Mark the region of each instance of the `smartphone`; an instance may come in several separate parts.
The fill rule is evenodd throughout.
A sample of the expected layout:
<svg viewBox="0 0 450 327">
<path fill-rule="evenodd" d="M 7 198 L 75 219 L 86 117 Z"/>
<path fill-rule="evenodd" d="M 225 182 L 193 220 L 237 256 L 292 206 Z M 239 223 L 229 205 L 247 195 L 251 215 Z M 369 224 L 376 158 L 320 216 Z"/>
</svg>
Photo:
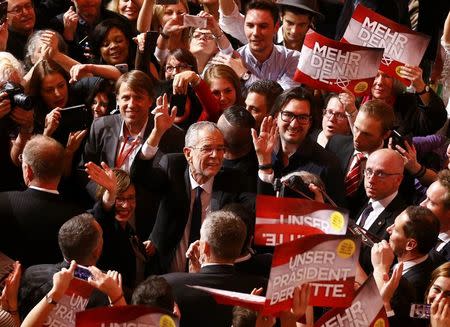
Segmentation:
<svg viewBox="0 0 450 327">
<path fill-rule="evenodd" d="M 6 21 L 7 17 L 7 12 L 8 2 L 6 1 L 2 2 L 0 2 L 0 24 L 2 24 Z"/>
<path fill-rule="evenodd" d="M 398 145 L 403 148 L 405 148 L 405 141 L 406 141 L 410 144 L 408 145 L 412 145 L 412 139 L 404 136 L 397 131 L 396 130 L 392 130 L 391 136 L 392 138 L 392 145 L 395 150 L 396 145 Z"/>
<path fill-rule="evenodd" d="M 431 305 L 425 304 L 418 304 L 412 303 L 410 309 L 410 316 L 411 318 L 422 319 L 430 319 L 430 309 Z"/>
<path fill-rule="evenodd" d="M 193 15 L 189 15 L 187 14 L 183 16 L 183 26 L 193 27 L 197 28 L 201 28 L 205 29 L 207 26 L 207 18 L 205 17 L 201 17 Z"/>
<path fill-rule="evenodd" d="M 89 278 L 93 276 L 89 269 L 87 267 L 77 264 L 77 266 L 74 272 L 74 277 L 78 279 L 87 281 Z"/>
<path fill-rule="evenodd" d="M 159 5 L 165 5 L 176 4 L 180 2 L 180 0 L 156 0 L 156 4 Z"/>
<path fill-rule="evenodd" d="M 116 64 L 115 67 L 123 74 L 127 73 L 129 69 L 128 68 L 128 64 L 124 63 L 125 64 Z"/>
<path fill-rule="evenodd" d="M 305 183 L 301 177 L 293 175 L 286 180 L 284 182 L 282 188 L 282 196 L 287 197 L 304 197 L 301 193 L 305 195 L 310 198 L 314 198 L 314 193 L 310 190 L 308 185 Z"/>
<path fill-rule="evenodd" d="M 71 132 L 81 130 L 88 128 L 91 122 L 91 116 L 88 110 L 84 104 L 83 105 L 79 105 L 63 108 L 61 110 L 61 118 L 60 123 L 57 130 L 61 129 L 67 131 Z"/>
</svg>

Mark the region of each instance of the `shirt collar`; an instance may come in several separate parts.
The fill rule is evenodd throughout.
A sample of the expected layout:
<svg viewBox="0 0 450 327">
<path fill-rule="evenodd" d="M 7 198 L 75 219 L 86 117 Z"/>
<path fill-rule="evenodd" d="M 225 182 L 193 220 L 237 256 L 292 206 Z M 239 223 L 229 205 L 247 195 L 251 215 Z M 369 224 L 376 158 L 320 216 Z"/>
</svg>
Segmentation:
<svg viewBox="0 0 450 327">
<path fill-rule="evenodd" d="M 376 201 L 369 200 L 371 201 L 368 202 L 371 202 L 374 209 L 375 211 L 377 208 L 381 208 L 384 210 L 393 200 L 396 197 L 398 193 L 398 191 L 395 191 L 395 192 L 388 196 L 380 200 Z"/>
<path fill-rule="evenodd" d="M 37 190 L 44 192 L 50 193 L 53 194 L 59 194 L 58 190 L 53 190 L 39 187 L 31 185 L 30 187 L 29 185 L 29 188 Z"/>
<path fill-rule="evenodd" d="M 192 176 L 191 172 L 189 170 L 189 177 L 191 185 L 191 190 L 193 190 L 197 187 L 200 186 L 206 193 L 211 194 L 212 192 L 214 177 L 210 178 L 206 183 L 199 185 Z"/>
<path fill-rule="evenodd" d="M 145 131 L 147 126 L 148 120 L 149 119 L 147 119 L 143 127 L 137 136 L 140 141 L 140 143 L 143 143 Z M 122 122 L 119 137 L 119 139 L 122 143 L 124 140 L 124 134 L 125 124 L 123 120 Z"/>
</svg>

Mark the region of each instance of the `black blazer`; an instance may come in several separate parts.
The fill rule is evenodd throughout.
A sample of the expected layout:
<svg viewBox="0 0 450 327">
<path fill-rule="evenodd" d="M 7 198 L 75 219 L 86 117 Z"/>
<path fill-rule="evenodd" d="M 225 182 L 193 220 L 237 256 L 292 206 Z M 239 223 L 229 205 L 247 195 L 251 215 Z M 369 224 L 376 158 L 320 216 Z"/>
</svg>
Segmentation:
<svg viewBox="0 0 450 327">
<path fill-rule="evenodd" d="M 144 174 L 151 170 L 153 165 L 157 165 L 158 161 L 164 153 L 178 152 L 182 152 L 184 141 L 184 132 L 177 127 L 173 126 L 163 135 L 160 143 L 158 152 L 153 160 L 142 160 L 137 155 L 132 165 L 130 173 L 132 181 L 136 188 L 136 195 L 137 199 L 135 212 L 136 224 L 136 232 L 141 239 L 146 239 L 151 231 L 153 227 L 160 197 L 159 193 L 154 191 L 150 186 L 153 182 L 152 178 L 143 178 Z M 120 115 L 110 115 L 98 119 L 93 122 L 77 171 L 77 178 L 80 184 L 86 187 L 92 198 L 95 199 L 95 195 L 97 184 L 89 180 L 84 168 L 84 164 L 90 161 L 99 164 L 103 161 L 111 167 L 114 167 L 121 129 L 123 120 Z M 150 115 L 144 134 L 144 140 L 148 137 L 152 130 L 154 125 L 153 115 Z"/>
<path fill-rule="evenodd" d="M 187 162 L 183 154 L 167 154 L 161 160 L 160 177 L 160 181 L 153 183 L 163 194 L 158 211 L 156 222 L 149 238 L 156 246 L 162 271 L 166 272 L 170 264 L 176 249 L 183 235 L 190 211 L 191 195 L 191 186 L 189 178 L 189 171 Z M 227 169 L 223 168 L 214 178 L 213 189 L 210 207 L 212 211 L 219 210 L 226 204 L 236 202 L 241 203 L 252 209 L 254 208 L 254 194 L 245 192 L 245 181 L 240 172 L 233 169 Z M 151 175 L 156 176 L 156 171 Z"/>
<path fill-rule="evenodd" d="M 430 257 L 428 257 L 425 261 L 413 267 L 405 273 L 404 272 L 403 276 L 409 283 L 416 294 L 416 300 L 421 304 L 425 296 L 425 292 L 429 284 L 431 275 L 435 267 Z"/>
<path fill-rule="evenodd" d="M 29 188 L 22 192 L 8 192 L 0 193 L 0 250 L 4 252 L 13 259 L 20 260 L 25 267 L 35 264 L 50 263 L 59 262 L 62 258 L 58 244 L 58 232 L 60 227 L 70 218 L 83 212 L 83 210 L 76 205 L 62 199 L 60 195 Z"/>
<path fill-rule="evenodd" d="M 449 242 L 438 252 L 434 247 L 429 253 L 429 255 L 435 267 L 437 267 L 446 262 L 450 261 L 450 242 Z"/>
<path fill-rule="evenodd" d="M 240 292 L 249 293 L 254 288 L 262 287 L 266 290 L 267 279 L 253 275 L 248 275 L 236 272 L 233 266 L 221 265 L 204 266 L 199 273 L 174 273 L 162 275 L 172 287 L 176 302 L 180 308 L 181 316 L 180 327 L 200 327 L 202 326 L 227 327 L 231 326 L 232 312 L 232 306 L 218 305 L 212 297 L 208 293 L 188 287 L 187 285 L 196 285 Z"/>
<path fill-rule="evenodd" d="M 372 234 L 376 236 L 381 239 L 387 240 L 389 239 L 389 235 L 386 229 L 394 223 L 396 217 L 407 207 L 407 203 L 406 203 L 401 195 L 397 193 L 397 195 L 389 204 L 380 214 L 376 219 L 368 230 Z M 373 271 L 371 260 L 371 248 L 367 246 L 362 246 L 359 259 L 361 266 L 368 275 Z M 358 215 L 354 218 L 355 222 L 361 214 L 363 210 L 361 210 Z"/>
</svg>

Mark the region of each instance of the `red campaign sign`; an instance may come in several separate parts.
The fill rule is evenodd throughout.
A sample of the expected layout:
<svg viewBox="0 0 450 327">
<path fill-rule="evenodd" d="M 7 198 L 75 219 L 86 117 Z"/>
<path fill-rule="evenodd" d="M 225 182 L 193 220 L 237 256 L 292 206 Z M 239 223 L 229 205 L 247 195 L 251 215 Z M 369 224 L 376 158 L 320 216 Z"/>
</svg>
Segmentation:
<svg viewBox="0 0 450 327">
<path fill-rule="evenodd" d="M 345 307 L 352 303 L 354 292 L 354 283 L 356 271 L 356 263 L 359 257 L 360 243 L 360 237 L 350 236 L 318 234 L 301 238 L 294 241 L 276 246 L 274 252 L 271 271 L 267 290 L 265 307 L 263 313 L 270 314 L 289 309 L 292 304 L 294 287 L 307 283 L 311 284 L 310 306 Z"/>
<path fill-rule="evenodd" d="M 316 322 L 314 326 L 319 327 L 337 326 L 346 327 L 358 326 L 377 327 L 389 327 L 389 323 L 383 304 L 381 297 L 373 276 L 370 276 L 368 280 L 359 288 L 353 301 L 347 308 L 336 308 L 329 311 Z"/>
<path fill-rule="evenodd" d="M 162 326 L 167 327 L 175 327 L 179 326 L 178 318 L 174 317 L 172 314 L 161 309 L 142 305 L 130 305 L 126 306 L 101 307 L 76 313 L 76 327 L 114 327 L 118 326 L 125 327 L 134 327 L 138 326 L 143 327 L 158 327 Z"/>
<path fill-rule="evenodd" d="M 372 47 L 367 47 L 336 41 L 325 37 L 317 33 L 310 29 L 305 38 L 301 52 L 297 69 L 294 76 L 295 81 L 306 84 L 314 88 L 335 92 L 342 92 L 342 88 L 348 88 L 355 96 L 369 95 L 374 78 L 377 74 L 383 54 L 383 49 L 376 49 Z"/>
<path fill-rule="evenodd" d="M 274 246 L 280 244 L 286 243 L 307 235 L 322 234 L 345 235 L 347 230 L 348 218 L 348 211 L 344 209 L 332 207 L 331 205 L 305 199 L 293 198 L 277 198 L 272 196 L 262 195 L 257 195 L 256 206 L 255 244 L 265 246 Z"/>
<path fill-rule="evenodd" d="M 75 327 L 75 317 L 77 312 L 84 311 L 88 303 L 90 295 L 94 289 L 87 282 L 75 278 L 71 282 L 65 294 L 58 302 L 55 307 L 50 313 L 44 323 L 44 326 L 55 327 Z"/>
<path fill-rule="evenodd" d="M 401 78 L 399 74 L 399 67 L 406 65 L 419 66 L 431 38 L 424 34 L 413 31 L 403 25 L 397 23 L 367 8 L 359 3 L 354 12 L 341 41 L 363 46 L 378 48 L 384 48 L 384 53 L 381 62 L 380 70 L 391 76 L 400 80 L 406 85 L 412 84 L 409 80 Z"/>
</svg>

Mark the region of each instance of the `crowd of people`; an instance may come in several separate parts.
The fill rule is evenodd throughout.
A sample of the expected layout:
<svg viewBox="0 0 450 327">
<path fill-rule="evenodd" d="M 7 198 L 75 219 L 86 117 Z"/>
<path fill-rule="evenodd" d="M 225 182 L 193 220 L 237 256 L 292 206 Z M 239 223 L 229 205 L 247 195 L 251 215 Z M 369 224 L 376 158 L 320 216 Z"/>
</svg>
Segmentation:
<svg viewBox="0 0 450 327">
<path fill-rule="evenodd" d="M 143 304 L 157 307 L 180 317 L 180 326 L 280 326 L 312 325 L 327 310 L 308 307 L 309 285 L 295 288 L 293 306 L 276 320 L 247 309 L 216 304 L 209 294 L 185 285 L 197 285 L 263 295 L 270 275 L 273 248 L 253 246 L 256 194 L 300 197 L 283 186 L 294 176 L 303 187 L 302 196 L 348 210 L 350 220 L 372 240 L 361 245 L 355 289 L 373 274 L 391 326 L 450 326 L 450 150 L 448 118 L 450 114 L 450 6 L 448 1 L 394 0 L 385 1 L 241 0 L 156 1 L 152 0 L 7 0 L 6 17 L 0 28 L 0 252 L 17 261 L 5 281 L 0 301 L 0 326 L 41 326 L 69 287 L 78 265 L 86 266 L 92 275 L 87 281 L 94 289 L 86 308 Z M 306 33 L 311 29 L 339 41 L 358 3 L 412 30 L 429 35 L 431 41 L 419 66 L 404 64 L 396 73 L 411 84 L 407 87 L 380 69 L 367 96 L 358 98 L 347 89 L 335 94 L 303 85 L 294 79 Z M 413 303 L 430 304 L 430 319 L 410 318 Z"/>
</svg>

